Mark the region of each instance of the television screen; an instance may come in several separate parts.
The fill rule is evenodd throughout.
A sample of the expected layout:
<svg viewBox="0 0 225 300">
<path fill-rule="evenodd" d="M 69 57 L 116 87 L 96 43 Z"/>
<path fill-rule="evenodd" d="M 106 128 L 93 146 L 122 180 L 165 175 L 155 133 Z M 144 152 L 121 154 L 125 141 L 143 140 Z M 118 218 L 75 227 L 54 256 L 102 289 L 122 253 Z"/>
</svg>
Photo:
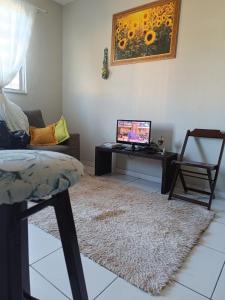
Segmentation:
<svg viewBox="0 0 225 300">
<path fill-rule="evenodd" d="M 146 144 L 150 144 L 151 125 L 151 121 L 122 120 L 118 120 L 117 123 L 117 142 L 121 143 Z"/>
</svg>

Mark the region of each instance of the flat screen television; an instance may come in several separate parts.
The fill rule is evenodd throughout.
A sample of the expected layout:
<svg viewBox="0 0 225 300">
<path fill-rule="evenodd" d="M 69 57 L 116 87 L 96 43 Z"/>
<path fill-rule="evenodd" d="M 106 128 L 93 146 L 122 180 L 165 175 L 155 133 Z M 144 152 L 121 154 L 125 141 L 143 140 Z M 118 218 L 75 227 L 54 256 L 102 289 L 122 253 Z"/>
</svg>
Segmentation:
<svg viewBox="0 0 225 300">
<path fill-rule="evenodd" d="M 129 144 L 134 145 L 149 145 L 150 143 L 151 131 L 151 121 L 131 120 L 117 120 L 117 143 Z"/>
</svg>

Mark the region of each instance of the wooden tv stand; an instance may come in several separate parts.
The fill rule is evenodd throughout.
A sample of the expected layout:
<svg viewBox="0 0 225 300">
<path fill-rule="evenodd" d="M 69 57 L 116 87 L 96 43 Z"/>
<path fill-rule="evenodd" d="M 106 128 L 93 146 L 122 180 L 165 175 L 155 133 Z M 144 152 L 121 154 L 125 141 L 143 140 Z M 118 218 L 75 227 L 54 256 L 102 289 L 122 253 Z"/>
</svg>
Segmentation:
<svg viewBox="0 0 225 300">
<path fill-rule="evenodd" d="M 130 151 L 126 149 L 115 148 L 111 149 L 103 146 L 97 146 L 95 149 L 95 175 L 100 176 L 106 174 L 111 173 L 112 167 L 112 153 L 116 153 L 131 156 L 146 158 L 161 161 L 162 169 L 161 192 L 163 195 L 169 192 L 174 175 L 175 167 L 172 163 L 173 160 L 177 160 L 177 153 L 167 152 L 163 155 L 159 153 L 149 153 L 145 150 L 141 151 Z"/>
</svg>

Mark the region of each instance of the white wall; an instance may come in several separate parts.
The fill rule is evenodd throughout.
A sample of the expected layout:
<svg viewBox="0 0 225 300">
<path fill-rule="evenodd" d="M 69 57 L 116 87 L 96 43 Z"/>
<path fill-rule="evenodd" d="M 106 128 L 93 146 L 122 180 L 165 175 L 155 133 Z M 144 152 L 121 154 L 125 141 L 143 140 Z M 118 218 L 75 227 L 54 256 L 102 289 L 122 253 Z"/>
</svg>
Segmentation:
<svg viewBox="0 0 225 300">
<path fill-rule="evenodd" d="M 153 134 L 156 138 L 162 134 L 167 139 L 167 149 L 179 151 L 182 142 L 187 129 L 196 127 L 225 129 L 225 38 L 225 20 L 224 16 L 225 4 L 224 0 L 183 0 L 182 4 L 177 56 L 177 59 L 110 67 L 111 75 L 107 81 L 101 79 L 101 71 L 104 47 L 111 47 L 112 14 L 149 2 L 142 0 L 125 0 L 121 1 L 107 0 L 77 0 L 63 9 L 63 110 L 73 130 L 80 132 L 81 136 L 81 154 L 83 160 L 94 161 L 94 146 L 107 141 L 115 141 L 115 126 L 117 118 L 124 118 L 145 119 L 153 121 Z M 160 167 L 143 160 L 131 160 L 124 162 L 124 158 L 118 160 L 118 165 L 130 170 L 160 177 Z M 221 190 L 225 191 L 224 162 L 218 187 Z M 210 160 L 214 158 L 216 153 L 208 146 L 208 156 Z M 198 150 L 193 150 L 195 158 Z"/>
<path fill-rule="evenodd" d="M 48 10 L 48 14 L 38 13 L 35 21 L 33 33 L 27 57 L 27 83 L 28 95 L 8 94 L 9 98 L 24 109 L 41 109 L 43 113 L 46 122 L 54 122 L 62 115 L 62 7 L 58 4 L 50 0 L 30 0 L 30 2 L 37 5 L 37 6 Z"/>
</svg>

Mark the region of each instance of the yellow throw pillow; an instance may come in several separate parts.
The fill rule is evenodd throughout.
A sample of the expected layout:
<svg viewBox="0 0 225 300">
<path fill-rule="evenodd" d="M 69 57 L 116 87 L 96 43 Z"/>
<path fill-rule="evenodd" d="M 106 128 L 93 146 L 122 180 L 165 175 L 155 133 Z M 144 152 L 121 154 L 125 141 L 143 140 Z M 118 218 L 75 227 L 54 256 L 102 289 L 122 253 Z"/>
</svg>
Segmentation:
<svg viewBox="0 0 225 300">
<path fill-rule="evenodd" d="M 68 139 L 69 139 L 70 135 L 69 135 L 66 122 L 65 117 L 64 119 L 63 115 L 57 123 L 55 123 L 55 137 L 57 141 L 59 144 L 63 142 Z"/>
<path fill-rule="evenodd" d="M 48 125 L 48 126 L 44 128 L 39 128 L 31 127 L 30 130 L 31 141 L 30 144 L 33 145 L 41 145 L 45 146 L 52 145 L 56 145 L 57 143 L 57 141 L 55 137 L 55 125 L 56 124 Z"/>
</svg>

